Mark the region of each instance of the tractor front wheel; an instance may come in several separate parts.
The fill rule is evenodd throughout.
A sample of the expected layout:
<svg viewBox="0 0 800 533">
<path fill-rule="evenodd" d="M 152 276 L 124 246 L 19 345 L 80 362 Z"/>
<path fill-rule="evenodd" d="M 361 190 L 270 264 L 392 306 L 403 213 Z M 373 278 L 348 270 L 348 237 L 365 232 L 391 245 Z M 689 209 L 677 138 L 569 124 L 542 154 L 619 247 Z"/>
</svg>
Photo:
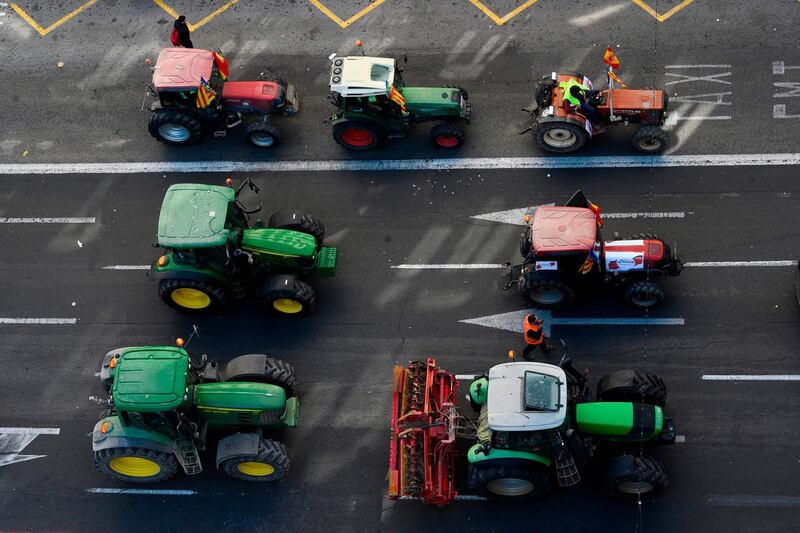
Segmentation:
<svg viewBox="0 0 800 533">
<path fill-rule="evenodd" d="M 268 309 L 278 314 L 290 316 L 299 316 L 307 312 L 312 311 L 315 306 L 316 297 L 313 288 L 308 284 L 302 281 L 295 279 L 293 284 L 286 287 L 275 289 L 271 289 L 262 293 L 262 297 L 265 305 Z"/>
<path fill-rule="evenodd" d="M 557 279 L 550 279 L 539 277 L 524 277 L 519 286 L 519 290 L 521 295 L 532 303 L 541 308 L 562 308 L 570 305 L 575 300 L 575 291 L 569 284 Z"/>
<path fill-rule="evenodd" d="M 257 121 L 247 125 L 245 129 L 245 137 L 249 143 L 257 147 L 267 148 L 277 145 L 280 141 L 280 132 L 277 127 L 267 122 L 261 121 Z"/>
<path fill-rule="evenodd" d="M 660 128 L 655 126 L 649 126 L 643 125 L 638 128 L 634 134 L 632 141 L 633 147 L 640 152 L 648 154 L 661 154 L 666 148 L 669 140 L 667 132 Z"/>
<path fill-rule="evenodd" d="M 629 498 L 637 498 L 641 496 L 664 490 L 668 487 L 669 480 L 662 464 L 653 458 L 646 456 L 623 455 L 612 459 L 607 463 L 604 487 L 605 492 L 611 496 Z"/>
<path fill-rule="evenodd" d="M 226 294 L 224 289 L 209 282 L 197 280 L 183 279 L 168 279 L 160 281 L 158 288 L 159 297 L 169 306 L 180 311 L 195 313 L 202 313 L 215 311 L 220 309 L 224 306 L 226 299 Z"/>
<path fill-rule="evenodd" d="M 525 466 L 500 466 L 482 467 L 474 464 L 469 465 L 469 488 L 478 492 L 482 495 L 493 499 L 516 500 L 538 499 L 546 495 L 552 489 L 552 480 L 549 470 L 542 465 L 533 463 Z"/>
<path fill-rule="evenodd" d="M 158 140 L 167 144 L 174 146 L 187 146 L 195 143 L 201 138 L 203 130 L 203 126 L 200 120 L 196 117 L 188 113 L 180 111 L 167 109 L 161 109 L 154 112 L 149 122 L 148 129 L 151 135 Z"/>
<path fill-rule="evenodd" d="M 268 383 L 282 387 L 290 396 L 295 394 L 296 390 L 296 374 L 292 365 L 284 361 L 266 356 L 264 369 L 262 373 L 243 373 L 227 376 L 225 382 L 235 382 L 242 381 L 249 382 Z M 236 365 L 232 363 L 235 359 L 228 364 L 229 367 Z"/>
<path fill-rule="evenodd" d="M 270 217 L 268 223 L 269 228 L 294 230 L 314 236 L 318 246 L 321 246 L 325 236 L 325 229 L 323 224 L 311 215 L 303 214 L 299 211 L 295 210 L 287 210 L 273 213 Z"/>
<path fill-rule="evenodd" d="M 437 146 L 443 148 L 455 148 L 461 146 L 464 141 L 464 133 L 451 123 L 446 122 L 442 122 L 432 128 L 430 134 L 432 142 Z"/>
<path fill-rule="evenodd" d="M 576 151 L 580 149 L 587 143 L 589 136 L 585 129 L 576 124 L 568 122 L 545 122 L 537 125 L 534 131 L 537 144 L 544 150 L 555 153 L 568 153 Z"/>
<path fill-rule="evenodd" d="M 641 281 L 630 284 L 625 291 L 625 301 L 629 304 L 641 308 L 646 308 L 654 306 L 663 301 L 665 296 L 663 288 L 658 283 L 651 281 Z"/>
<path fill-rule="evenodd" d="M 94 452 L 94 464 L 99 471 L 109 477 L 126 482 L 137 483 L 152 483 L 166 480 L 174 476 L 177 470 L 177 461 L 174 455 L 153 450 L 133 447 L 127 448 L 108 448 Z"/>
<path fill-rule="evenodd" d="M 345 122 L 333 125 L 333 135 L 336 142 L 347 149 L 361 151 L 369 150 L 374 148 L 383 140 L 383 134 L 378 128 L 367 123 L 359 122 Z"/>
<path fill-rule="evenodd" d="M 597 391 L 597 397 L 599 401 L 614 402 L 629 402 L 642 403 L 664 407 L 667 400 L 667 389 L 663 380 L 656 375 L 630 370 L 622 370 L 609 373 L 598 382 Z"/>
<path fill-rule="evenodd" d="M 248 481 L 263 482 L 276 481 L 284 477 L 289 470 L 290 464 L 287 448 L 284 444 L 270 439 L 261 439 L 258 454 L 254 456 L 235 456 L 224 461 L 219 465 L 227 474 L 235 478 Z"/>
</svg>

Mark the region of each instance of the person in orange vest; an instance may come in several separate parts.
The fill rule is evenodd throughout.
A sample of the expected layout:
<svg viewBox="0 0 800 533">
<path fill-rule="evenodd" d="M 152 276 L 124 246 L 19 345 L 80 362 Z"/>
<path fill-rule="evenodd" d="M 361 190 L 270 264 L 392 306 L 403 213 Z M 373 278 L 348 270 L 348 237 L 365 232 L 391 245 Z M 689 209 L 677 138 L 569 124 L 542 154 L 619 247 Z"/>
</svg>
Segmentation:
<svg viewBox="0 0 800 533">
<path fill-rule="evenodd" d="M 544 333 L 543 325 L 543 321 L 533 313 L 526 315 L 523 321 L 523 334 L 526 345 L 522 353 L 523 357 L 529 361 L 533 361 L 532 351 L 540 349 L 544 355 L 551 350 L 553 346 L 548 343 Z"/>
</svg>

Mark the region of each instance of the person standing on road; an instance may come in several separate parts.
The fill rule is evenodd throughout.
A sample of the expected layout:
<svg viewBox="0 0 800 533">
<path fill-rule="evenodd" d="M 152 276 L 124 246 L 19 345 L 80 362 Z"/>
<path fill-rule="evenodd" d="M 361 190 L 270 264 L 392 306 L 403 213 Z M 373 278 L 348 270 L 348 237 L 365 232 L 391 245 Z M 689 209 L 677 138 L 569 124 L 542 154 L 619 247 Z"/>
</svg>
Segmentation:
<svg viewBox="0 0 800 533">
<path fill-rule="evenodd" d="M 522 354 L 525 360 L 530 361 L 534 361 L 532 352 L 538 348 L 545 354 L 552 349 L 552 345 L 546 342 L 543 326 L 544 322 L 533 313 L 526 315 L 523 321 L 523 327 L 524 337 L 526 344 Z"/>
<path fill-rule="evenodd" d="M 186 22 L 186 17 L 182 15 L 175 20 L 174 25 L 174 29 L 177 33 L 179 42 L 181 46 L 188 48 L 193 48 L 193 44 L 191 40 L 190 34 L 190 30 Z"/>
</svg>

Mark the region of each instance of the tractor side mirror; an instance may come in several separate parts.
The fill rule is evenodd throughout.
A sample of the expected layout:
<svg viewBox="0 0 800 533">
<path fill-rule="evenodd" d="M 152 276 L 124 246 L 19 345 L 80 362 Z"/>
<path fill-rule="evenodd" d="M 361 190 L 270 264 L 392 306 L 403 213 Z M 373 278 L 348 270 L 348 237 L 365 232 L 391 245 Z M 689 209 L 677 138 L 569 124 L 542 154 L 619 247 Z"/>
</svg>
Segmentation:
<svg viewBox="0 0 800 533">
<path fill-rule="evenodd" d="M 331 53 L 328 57 L 328 60 L 332 62 L 336 58 L 337 54 L 334 52 L 335 53 Z"/>
<path fill-rule="evenodd" d="M 402 58 L 405 65 L 408 61 L 408 57 L 407 54 L 403 54 Z"/>
</svg>

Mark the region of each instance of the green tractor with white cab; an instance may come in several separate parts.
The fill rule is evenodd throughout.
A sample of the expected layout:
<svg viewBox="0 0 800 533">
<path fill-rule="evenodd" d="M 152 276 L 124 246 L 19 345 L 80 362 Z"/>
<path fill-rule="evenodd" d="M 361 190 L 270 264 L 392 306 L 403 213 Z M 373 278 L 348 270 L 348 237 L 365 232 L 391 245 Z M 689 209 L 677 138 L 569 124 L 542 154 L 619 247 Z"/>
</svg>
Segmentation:
<svg viewBox="0 0 800 533">
<path fill-rule="evenodd" d="M 167 480 L 175 475 L 179 466 L 186 474 L 193 475 L 203 472 L 200 453 L 206 451 L 210 433 L 219 438 L 216 448 L 216 466 L 234 478 L 251 481 L 276 481 L 289 471 L 290 462 L 286 445 L 265 436 L 266 430 L 297 427 L 299 402 L 295 392 L 296 377 L 293 367 L 287 363 L 261 354 L 242 355 L 223 365 L 208 361 L 205 355 L 198 358 L 182 348 L 179 340 L 179 346 L 152 346 L 119 348 L 106 354 L 101 365 L 100 379 L 108 395 L 102 403 L 108 407 L 94 427 L 92 438 L 95 466 L 100 472 L 114 479 L 134 483 L 149 483 Z"/>
<path fill-rule="evenodd" d="M 331 63 L 329 100 L 337 107 L 337 112 L 331 117 L 333 136 L 337 143 L 350 150 L 364 151 L 374 148 L 388 138 L 403 138 L 411 124 L 435 121 L 430 133 L 431 141 L 438 147 L 450 149 L 462 146 L 465 133 L 459 128 L 458 123 L 469 123 L 472 113 L 472 107 L 466 91 L 459 87 L 412 87 L 406 86 L 401 75 L 403 69 L 394 58 L 359 56 L 338 57 L 333 53 L 329 58 Z"/>
<path fill-rule="evenodd" d="M 147 275 L 158 281 L 158 295 L 166 304 L 178 310 L 191 313 L 214 312 L 223 308 L 229 300 L 255 293 L 267 309 L 282 315 L 298 315 L 315 309 L 316 292 L 304 278 L 311 273 L 329 277 L 336 273 L 337 248 L 323 246 L 325 231 L 323 224 L 311 215 L 294 210 L 280 211 L 271 214 L 266 228 L 259 219 L 251 226 L 249 216 L 262 208 L 247 210 L 237 198 L 245 184 L 257 193 L 259 188 L 248 178 L 235 190 L 229 178 L 226 186 L 195 184 L 177 184 L 169 187 L 162 203 L 158 226 L 158 246 L 166 250 L 153 264 Z"/>
</svg>

